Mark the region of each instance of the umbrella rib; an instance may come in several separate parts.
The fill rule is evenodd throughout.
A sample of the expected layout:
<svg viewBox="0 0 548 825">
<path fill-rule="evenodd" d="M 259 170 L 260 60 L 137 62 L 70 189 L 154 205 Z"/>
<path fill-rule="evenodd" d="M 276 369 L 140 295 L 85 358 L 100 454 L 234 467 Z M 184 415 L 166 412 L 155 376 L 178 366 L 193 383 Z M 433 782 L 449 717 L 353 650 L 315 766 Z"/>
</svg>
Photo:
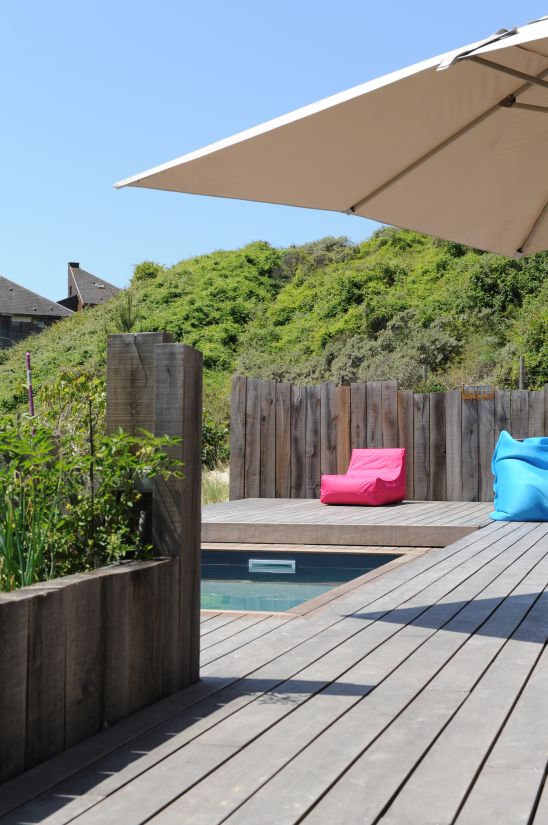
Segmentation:
<svg viewBox="0 0 548 825">
<path fill-rule="evenodd" d="M 537 214 L 528 231 L 525 238 L 520 246 L 516 251 L 521 254 L 524 254 L 524 250 L 534 233 L 537 227 L 540 223 L 548 210 L 548 197 L 544 202 L 541 209 Z"/>
<path fill-rule="evenodd" d="M 537 85 L 548 89 L 548 81 L 544 80 L 541 76 L 535 76 L 497 63 L 475 55 L 472 55 L 465 58 L 480 65 L 517 78 L 523 80 L 529 84 L 533 85 Z"/>
<path fill-rule="evenodd" d="M 501 103 L 498 102 L 492 106 L 454 133 L 445 139 L 388 180 L 356 202 L 346 210 L 346 214 L 354 214 L 368 202 L 405 177 L 440 152 L 449 146 L 473 128 L 501 109 Z M 521 94 L 533 85 L 533 81 L 543 81 L 544 76 L 548 74 L 548 68 L 544 70 L 523 84 L 509 96 L 516 96 Z"/>
<path fill-rule="evenodd" d="M 515 48 L 528 53 L 533 54 L 539 57 L 548 58 L 548 55 L 531 48 L 522 44 L 517 44 Z"/>
<path fill-rule="evenodd" d="M 544 113 L 548 112 L 548 106 L 543 106 L 516 102 L 507 108 L 514 108 L 524 110 Z M 502 103 L 499 105 L 503 105 Z"/>
</svg>

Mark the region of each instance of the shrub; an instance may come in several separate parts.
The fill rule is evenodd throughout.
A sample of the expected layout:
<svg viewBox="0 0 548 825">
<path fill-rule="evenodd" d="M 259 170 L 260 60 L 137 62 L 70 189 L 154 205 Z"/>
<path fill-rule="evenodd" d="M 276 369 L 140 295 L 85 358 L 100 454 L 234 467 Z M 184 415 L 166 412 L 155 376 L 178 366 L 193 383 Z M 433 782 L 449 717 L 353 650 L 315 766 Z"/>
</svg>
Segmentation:
<svg viewBox="0 0 548 825">
<path fill-rule="evenodd" d="M 0 590 L 8 590 L 60 575 L 88 569 L 128 557 L 145 557 L 152 551 L 138 525 L 142 497 L 136 482 L 143 477 L 180 475 L 181 469 L 168 458 L 167 448 L 177 442 L 169 437 L 157 438 L 145 432 L 137 438 L 121 431 L 107 436 L 101 428 L 104 406 L 104 394 L 99 381 L 80 375 L 71 383 L 64 374 L 51 387 L 40 416 L 8 415 L 0 419 Z"/>
</svg>

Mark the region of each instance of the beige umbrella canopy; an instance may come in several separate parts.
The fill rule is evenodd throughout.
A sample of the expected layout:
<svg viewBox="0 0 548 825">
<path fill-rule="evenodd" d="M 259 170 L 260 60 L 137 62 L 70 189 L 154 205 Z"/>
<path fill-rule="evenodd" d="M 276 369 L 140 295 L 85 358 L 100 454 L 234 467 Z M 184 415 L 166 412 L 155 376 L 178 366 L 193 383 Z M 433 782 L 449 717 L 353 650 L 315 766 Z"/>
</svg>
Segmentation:
<svg viewBox="0 0 548 825">
<path fill-rule="evenodd" d="M 510 256 L 548 249 L 548 17 L 516 29 L 500 31 L 487 39 L 390 74 L 331 97 L 127 179 L 115 186 L 134 186 L 338 211 L 357 215 Z"/>
</svg>

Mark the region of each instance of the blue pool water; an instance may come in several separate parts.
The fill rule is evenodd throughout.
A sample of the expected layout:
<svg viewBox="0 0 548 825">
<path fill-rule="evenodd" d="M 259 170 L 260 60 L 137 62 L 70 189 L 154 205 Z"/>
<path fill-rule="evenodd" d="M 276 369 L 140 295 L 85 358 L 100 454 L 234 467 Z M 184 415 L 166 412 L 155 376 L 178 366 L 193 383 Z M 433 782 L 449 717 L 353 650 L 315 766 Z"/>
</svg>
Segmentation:
<svg viewBox="0 0 548 825">
<path fill-rule="evenodd" d="M 202 563 L 201 607 L 205 609 L 279 612 L 288 610 L 391 561 L 398 554 L 302 553 L 202 550 Z"/>
</svg>

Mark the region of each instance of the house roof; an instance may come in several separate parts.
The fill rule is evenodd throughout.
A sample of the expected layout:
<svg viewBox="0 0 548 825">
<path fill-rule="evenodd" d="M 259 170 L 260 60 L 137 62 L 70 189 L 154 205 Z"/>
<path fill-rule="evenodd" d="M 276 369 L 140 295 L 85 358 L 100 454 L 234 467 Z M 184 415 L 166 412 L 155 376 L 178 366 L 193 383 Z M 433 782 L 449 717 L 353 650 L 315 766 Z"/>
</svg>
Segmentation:
<svg viewBox="0 0 548 825">
<path fill-rule="evenodd" d="M 34 317 L 70 317 L 73 312 L 55 302 L 37 294 L 4 277 L 0 276 L 0 315 L 22 315 Z"/>
<path fill-rule="evenodd" d="M 84 305 L 95 305 L 104 303 L 119 292 L 119 288 L 88 272 L 76 266 L 69 264 L 69 269 L 75 284 L 79 297 Z"/>
</svg>

